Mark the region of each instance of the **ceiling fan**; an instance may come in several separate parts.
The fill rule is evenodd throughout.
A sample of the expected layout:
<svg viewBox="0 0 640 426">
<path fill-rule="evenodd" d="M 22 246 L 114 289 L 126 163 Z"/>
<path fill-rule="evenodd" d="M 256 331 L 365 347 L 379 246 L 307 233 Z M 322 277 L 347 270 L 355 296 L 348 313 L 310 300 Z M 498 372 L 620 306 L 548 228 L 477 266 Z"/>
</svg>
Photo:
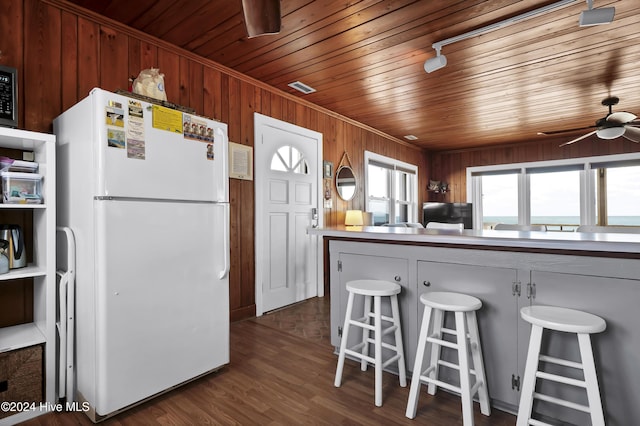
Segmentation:
<svg viewBox="0 0 640 426">
<path fill-rule="evenodd" d="M 579 128 L 547 132 L 541 132 L 541 134 L 548 135 L 572 132 L 596 128 L 588 133 L 560 145 L 560 147 L 575 143 L 588 137 L 595 134 L 602 139 L 613 139 L 622 136 L 631 141 L 640 144 L 640 121 L 635 121 L 637 116 L 628 112 L 612 112 L 612 106 L 618 104 L 619 98 L 614 96 L 610 96 L 602 100 L 602 105 L 608 106 L 609 110 L 608 114 L 604 117 L 597 120 L 594 126 L 590 126 Z"/>
</svg>

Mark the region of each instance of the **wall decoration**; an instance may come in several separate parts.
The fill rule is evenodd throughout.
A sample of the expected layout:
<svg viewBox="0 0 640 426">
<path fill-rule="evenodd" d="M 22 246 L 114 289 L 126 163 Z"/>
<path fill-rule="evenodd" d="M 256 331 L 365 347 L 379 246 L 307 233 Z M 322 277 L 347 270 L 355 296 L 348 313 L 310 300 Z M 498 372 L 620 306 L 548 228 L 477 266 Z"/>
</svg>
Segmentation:
<svg viewBox="0 0 640 426">
<path fill-rule="evenodd" d="M 325 179 L 331 179 L 333 176 L 333 163 L 329 161 L 323 161 L 323 175 Z"/>
<path fill-rule="evenodd" d="M 229 142 L 229 177 L 232 178 L 246 180 L 253 180 L 253 148 L 250 146 Z"/>
</svg>

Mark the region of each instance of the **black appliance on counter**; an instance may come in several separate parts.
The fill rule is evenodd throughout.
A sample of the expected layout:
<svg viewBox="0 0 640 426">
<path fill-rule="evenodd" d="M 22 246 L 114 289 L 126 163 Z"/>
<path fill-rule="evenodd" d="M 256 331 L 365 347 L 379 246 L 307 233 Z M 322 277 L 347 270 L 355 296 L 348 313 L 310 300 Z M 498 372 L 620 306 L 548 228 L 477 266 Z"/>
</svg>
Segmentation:
<svg viewBox="0 0 640 426">
<path fill-rule="evenodd" d="M 425 202 L 423 205 L 423 224 L 425 227 L 428 222 L 455 223 L 463 223 L 465 229 L 473 229 L 472 210 L 472 203 L 456 203 L 434 202 Z"/>
</svg>

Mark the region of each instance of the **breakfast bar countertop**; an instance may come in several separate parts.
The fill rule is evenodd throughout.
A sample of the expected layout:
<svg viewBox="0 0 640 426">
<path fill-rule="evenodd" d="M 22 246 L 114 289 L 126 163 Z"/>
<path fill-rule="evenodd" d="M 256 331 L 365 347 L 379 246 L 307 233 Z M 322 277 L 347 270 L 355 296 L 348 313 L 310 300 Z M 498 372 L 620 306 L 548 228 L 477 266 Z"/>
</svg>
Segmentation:
<svg viewBox="0 0 640 426">
<path fill-rule="evenodd" d="M 350 227 L 340 226 L 329 228 L 308 228 L 309 234 L 325 237 L 375 242 L 396 243 L 414 245 L 445 246 L 454 247 L 483 247 L 487 249 L 545 252 L 566 251 L 584 255 L 640 258 L 640 234 L 602 233 L 562 232 L 551 231 L 543 232 L 536 231 L 486 230 L 474 230 L 466 229 L 462 231 L 451 230 L 372 226 Z"/>
</svg>

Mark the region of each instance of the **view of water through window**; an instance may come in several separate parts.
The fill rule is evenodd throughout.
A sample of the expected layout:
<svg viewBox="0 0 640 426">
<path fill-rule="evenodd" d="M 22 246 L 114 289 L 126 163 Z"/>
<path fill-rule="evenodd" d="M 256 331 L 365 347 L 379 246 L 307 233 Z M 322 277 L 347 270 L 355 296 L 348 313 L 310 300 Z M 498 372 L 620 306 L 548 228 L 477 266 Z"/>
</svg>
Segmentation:
<svg viewBox="0 0 640 426">
<path fill-rule="evenodd" d="M 563 231 L 573 231 L 580 223 L 580 171 L 560 171 L 558 172 L 536 173 L 530 174 L 530 194 L 531 224 L 547 224 L 548 230 Z M 629 167 L 613 167 L 607 169 L 606 189 L 607 209 L 607 225 L 640 226 L 640 166 Z M 498 223 L 518 224 L 518 174 L 486 175 L 482 177 L 483 217 L 484 227 L 488 228 Z"/>
</svg>

